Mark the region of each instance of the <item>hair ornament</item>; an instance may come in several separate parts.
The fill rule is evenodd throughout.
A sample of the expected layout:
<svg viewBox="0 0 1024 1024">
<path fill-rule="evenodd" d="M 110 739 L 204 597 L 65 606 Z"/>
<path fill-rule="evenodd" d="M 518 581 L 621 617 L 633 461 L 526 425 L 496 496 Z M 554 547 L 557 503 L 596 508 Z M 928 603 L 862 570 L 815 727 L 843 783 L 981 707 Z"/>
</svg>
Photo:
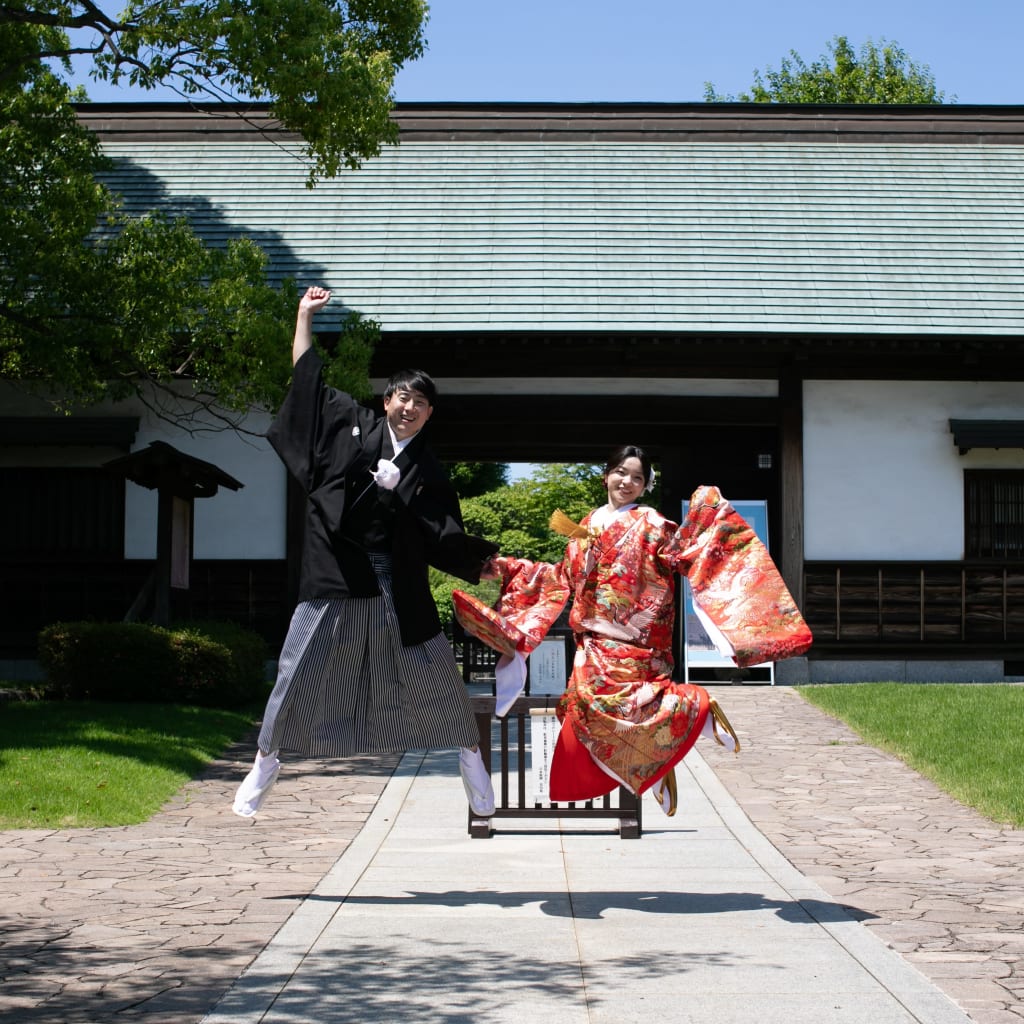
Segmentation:
<svg viewBox="0 0 1024 1024">
<path fill-rule="evenodd" d="M 644 491 L 644 493 L 652 492 L 655 486 L 656 474 L 655 470 L 652 465 L 650 469 L 646 485 Z"/>
</svg>

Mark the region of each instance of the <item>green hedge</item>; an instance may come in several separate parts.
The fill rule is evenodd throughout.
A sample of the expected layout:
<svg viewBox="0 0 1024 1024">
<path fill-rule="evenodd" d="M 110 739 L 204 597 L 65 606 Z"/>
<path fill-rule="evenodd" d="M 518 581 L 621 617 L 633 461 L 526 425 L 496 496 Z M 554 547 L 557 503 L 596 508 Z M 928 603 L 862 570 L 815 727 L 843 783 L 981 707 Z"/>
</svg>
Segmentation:
<svg viewBox="0 0 1024 1024">
<path fill-rule="evenodd" d="M 182 703 L 213 707 L 238 707 L 265 695 L 266 644 L 261 637 L 232 623 L 204 622 L 165 628 L 139 623 L 66 622 L 49 625 L 39 635 L 39 661 L 46 674 L 51 696 L 59 699 Z"/>
</svg>

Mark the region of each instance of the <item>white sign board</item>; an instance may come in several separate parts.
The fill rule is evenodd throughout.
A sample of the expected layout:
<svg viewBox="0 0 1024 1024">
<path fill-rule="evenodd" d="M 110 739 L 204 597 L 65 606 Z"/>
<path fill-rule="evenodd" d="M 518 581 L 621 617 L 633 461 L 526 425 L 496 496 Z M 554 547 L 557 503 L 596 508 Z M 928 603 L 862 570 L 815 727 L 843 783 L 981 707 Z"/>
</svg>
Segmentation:
<svg viewBox="0 0 1024 1024">
<path fill-rule="evenodd" d="M 536 709 L 531 711 L 530 716 L 531 773 L 533 789 L 533 799 L 535 803 L 546 804 L 550 802 L 550 769 L 561 724 L 553 710 Z"/>
<path fill-rule="evenodd" d="M 683 581 L 683 609 L 682 624 L 684 632 L 682 645 L 688 680 L 690 668 L 703 667 L 732 667 L 735 663 L 730 655 L 718 650 L 710 633 L 713 628 L 710 623 L 702 621 L 694 605 L 689 584 L 684 576 Z M 767 502 L 763 500 L 738 500 L 730 502 L 736 511 L 753 529 L 756 535 L 768 549 L 768 536 Z M 684 502 L 682 511 L 684 519 L 689 506 Z"/>
<path fill-rule="evenodd" d="M 531 696 L 560 695 L 565 691 L 568 674 L 566 668 L 565 641 L 559 637 L 545 638 L 529 656 L 529 691 Z"/>
</svg>

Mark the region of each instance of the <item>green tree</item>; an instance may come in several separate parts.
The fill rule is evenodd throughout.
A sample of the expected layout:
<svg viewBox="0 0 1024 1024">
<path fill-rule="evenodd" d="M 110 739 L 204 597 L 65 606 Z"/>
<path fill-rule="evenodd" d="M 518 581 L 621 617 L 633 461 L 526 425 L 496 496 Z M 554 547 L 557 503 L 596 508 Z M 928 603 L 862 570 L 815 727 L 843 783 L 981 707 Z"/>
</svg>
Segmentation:
<svg viewBox="0 0 1024 1024">
<path fill-rule="evenodd" d="M 537 468 L 531 477 L 462 502 L 462 512 L 469 532 L 484 536 L 498 544 L 503 554 L 543 561 L 559 561 L 564 551 L 566 538 L 552 531 L 548 524 L 551 514 L 558 508 L 577 521 L 607 498 L 600 476 L 600 467 L 588 464 L 545 464 Z"/>
<path fill-rule="evenodd" d="M 290 375 L 290 340 L 298 290 L 289 282 L 271 285 L 266 255 L 252 241 L 238 237 L 222 248 L 207 246 L 183 219 L 170 220 L 158 213 L 129 218 L 101 178 L 106 164 L 97 139 L 78 122 L 71 102 L 79 97 L 39 55 L 67 47 L 62 29 L 18 22 L 0 19 L 0 155 L 0 375 L 39 389 L 64 410 L 135 394 L 150 404 L 157 414 L 189 429 L 239 427 L 245 412 L 255 405 L 276 407 Z M 379 327 L 352 313 L 328 362 L 330 380 L 361 398 L 369 395 L 368 367 Z"/>
<path fill-rule="evenodd" d="M 477 463 L 457 462 L 446 464 L 449 476 L 460 499 L 475 497 L 508 485 L 509 465 L 500 463 Z"/>
<path fill-rule="evenodd" d="M 354 167 L 379 152 L 382 143 L 397 141 L 397 127 L 391 116 L 396 71 L 423 53 L 427 0 L 131 0 L 116 16 L 91 0 L 0 0 L 0 26 L 5 32 L 32 29 L 37 48 L 4 55 L 0 80 L 10 80 L 41 59 L 60 62 L 72 56 L 91 61 L 94 79 L 148 88 L 165 85 L 189 100 L 204 101 L 252 100 L 269 102 L 274 116 L 303 137 L 312 163 L 311 178 L 335 175 L 342 166 Z"/>
<path fill-rule="evenodd" d="M 869 40 L 856 52 L 845 36 L 837 35 L 828 45 L 829 53 L 808 65 L 795 51 L 781 61 L 779 70 L 767 68 L 762 78 L 760 70 L 754 70 L 754 83 L 749 93 L 740 93 L 738 97 L 717 93 L 712 83 L 705 82 L 704 100 L 710 102 L 806 103 L 833 104 L 934 104 L 943 102 L 944 94 L 937 89 L 930 67 L 913 62 L 898 44 L 880 40 L 877 44 Z"/>
<path fill-rule="evenodd" d="M 597 466 L 588 464 L 547 464 L 537 468 L 531 478 L 517 481 L 484 494 L 463 500 L 461 506 L 467 531 L 497 543 L 501 554 L 555 563 L 561 560 L 567 539 L 551 530 L 548 523 L 552 513 L 558 508 L 578 522 L 588 512 L 608 499 Z M 498 597 L 499 585 L 494 581 L 484 581 L 475 587 L 435 570 L 431 570 L 431 589 L 443 623 L 447 626 L 451 619 L 451 591 L 461 589 L 479 596 L 489 604 Z"/>
</svg>

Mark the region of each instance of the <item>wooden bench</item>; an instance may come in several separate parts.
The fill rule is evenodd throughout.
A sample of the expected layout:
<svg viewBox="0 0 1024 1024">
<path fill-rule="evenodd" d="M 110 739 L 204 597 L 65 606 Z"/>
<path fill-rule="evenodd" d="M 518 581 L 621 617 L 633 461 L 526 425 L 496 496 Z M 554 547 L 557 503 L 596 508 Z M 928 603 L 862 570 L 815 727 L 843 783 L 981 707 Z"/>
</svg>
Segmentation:
<svg viewBox="0 0 1024 1024">
<path fill-rule="evenodd" d="M 473 838 L 489 838 L 495 830 L 494 821 L 513 819 L 542 820 L 613 819 L 622 839 L 640 838 L 642 831 L 641 800 L 624 787 L 597 800 L 577 803 L 555 803 L 538 799 L 532 788 L 530 719 L 537 714 L 554 714 L 559 698 L 555 696 L 525 696 L 519 698 L 505 718 L 494 719 L 494 697 L 476 696 L 470 698 L 480 734 L 480 744 L 485 766 L 493 773 L 493 762 L 497 759 L 499 777 L 496 789 L 496 810 L 490 818 L 481 818 L 468 811 L 468 831 Z"/>
</svg>

